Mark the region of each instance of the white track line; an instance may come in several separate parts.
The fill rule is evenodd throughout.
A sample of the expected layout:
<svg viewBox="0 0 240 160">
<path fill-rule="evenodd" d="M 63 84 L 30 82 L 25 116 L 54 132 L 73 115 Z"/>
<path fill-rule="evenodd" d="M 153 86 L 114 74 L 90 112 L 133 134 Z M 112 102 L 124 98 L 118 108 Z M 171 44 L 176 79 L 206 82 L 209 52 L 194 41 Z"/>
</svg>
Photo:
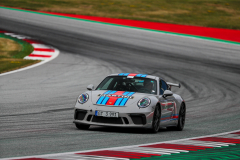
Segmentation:
<svg viewBox="0 0 240 160">
<path fill-rule="evenodd" d="M 60 51 L 57 49 L 47 45 L 40 43 L 35 43 L 37 42 L 35 39 L 34 41 L 36 42 L 30 43 L 34 48 L 43 49 L 49 49 L 54 50 L 54 52 L 42 51 L 33 51 L 30 55 L 36 56 L 37 55 L 42 55 L 42 57 L 36 57 L 28 56 L 24 57 L 24 59 L 39 60 L 41 60 L 41 62 L 35 64 L 30 66 L 15 70 L 0 74 L 0 76 L 2 76 L 10 74 L 15 73 L 29 69 L 42 65 L 54 59 L 59 55 Z M 27 36 L 21 35 L 20 35 L 13 33 L 2 33 L 4 34 L 15 38 L 22 39 L 33 40 L 32 38 Z M 52 56 L 50 57 L 43 57 L 45 56 Z M 25 41 L 28 43 L 30 42 Z"/>
<path fill-rule="evenodd" d="M 33 44 L 35 43 L 31 44 L 34 48 L 50 48 L 51 49 L 53 47 L 43 44 L 35 44 L 37 43 Z"/>
<path fill-rule="evenodd" d="M 217 134 L 202 136 L 189 138 L 174 140 L 159 142 L 144 144 L 128 146 L 115 147 L 111 148 L 106 148 L 91 150 L 77 151 L 73 152 L 57 153 L 53 154 L 37 155 L 21 157 L 16 157 L 0 159 L 1 160 L 17 159 L 32 158 L 39 158 L 54 159 L 58 158 L 59 159 L 81 159 L 82 156 L 82 159 L 89 157 L 96 157 L 108 159 L 120 160 L 126 160 L 129 158 L 117 158 L 113 157 L 97 156 L 79 155 L 75 153 L 81 153 L 97 151 L 109 150 L 120 151 L 126 151 L 131 152 L 131 149 L 134 149 L 132 150 L 137 151 L 140 153 L 144 153 L 139 151 L 142 149 L 147 152 L 148 151 L 153 153 L 154 152 L 172 153 L 177 152 L 189 152 L 186 150 L 180 150 L 170 149 L 160 148 L 140 147 L 143 146 L 158 144 L 167 143 L 182 144 L 186 142 L 196 141 L 196 143 L 203 143 L 215 145 L 220 146 L 220 145 L 224 146 L 229 145 L 235 145 L 232 143 L 226 143 L 206 141 L 202 141 L 192 140 L 193 139 L 199 138 L 212 137 L 229 136 L 229 134 L 236 132 L 239 132 L 240 130 L 236 130 L 234 131 L 221 133 Z M 235 136 L 238 137 L 239 135 Z M 157 154 L 159 153 L 154 153 Z"/>
</svg>

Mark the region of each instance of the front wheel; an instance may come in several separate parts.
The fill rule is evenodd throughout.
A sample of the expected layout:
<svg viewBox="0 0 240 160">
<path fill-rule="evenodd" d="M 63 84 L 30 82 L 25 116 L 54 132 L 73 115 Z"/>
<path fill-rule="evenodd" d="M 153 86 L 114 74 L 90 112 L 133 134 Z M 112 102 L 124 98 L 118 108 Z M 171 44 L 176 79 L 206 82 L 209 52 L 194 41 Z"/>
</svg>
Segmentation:
<svg viewBox="0 0 240 160">
<path fill-rule="evenodd" d="M 159 105 L 158 104 L 155 108 L 154 114 L 153 118 L 151 131 L 154 133 L 157 133 L 160 127 L 161 115 L 161 109 Z"/>
<path fill-rule="evenodd" d="M 176 130 L 181 131 L 183 130 L 185 124 L 186 110 L 186 106 L 182 103 L 180 108 L 178 121 L 178 125 L 176 126 Z"/>
<path fill-rule="evenodd" d="M 89 129 L 90 125 L 86 125 L 75 123 L 76 128 L 83 130 L 85 130 Z"/>
</svg>

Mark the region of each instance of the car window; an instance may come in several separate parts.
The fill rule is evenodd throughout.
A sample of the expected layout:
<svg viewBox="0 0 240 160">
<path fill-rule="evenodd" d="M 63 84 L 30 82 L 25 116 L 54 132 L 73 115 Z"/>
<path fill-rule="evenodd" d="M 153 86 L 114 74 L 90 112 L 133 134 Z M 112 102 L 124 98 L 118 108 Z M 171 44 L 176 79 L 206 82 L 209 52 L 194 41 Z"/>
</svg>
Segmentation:
<svg viewBox="0 0 240 160">
<path fill-rule="evenodd" d="M 160 88 L 160 94 L 161 96 L 164 92 L 164 91 L 168 89 L 168 87 L 165 81 L 161 80 L 160 81 L 160 86 L 159 84 Z"/>
<path fill-rule="evenodd" d="M 108 78 L 110 79 L 106 79 L 101 83 L 102 85 L 98 87 L 98 90 L 110 90 L 107 88 L 111 85 L 110 84 L 113 80 L 113 78 Z"/>
<path fill-rule="evenodd" d="M 123 91 L 138 92 L 142 93 L 157 94 L 157 85 L 156 80 L 141 77 L 127 78 L 127 76 L 110 76 L 106 78 L 105 78 L 96 89 L 97 90 L 106 90 Z"/>
</svg>

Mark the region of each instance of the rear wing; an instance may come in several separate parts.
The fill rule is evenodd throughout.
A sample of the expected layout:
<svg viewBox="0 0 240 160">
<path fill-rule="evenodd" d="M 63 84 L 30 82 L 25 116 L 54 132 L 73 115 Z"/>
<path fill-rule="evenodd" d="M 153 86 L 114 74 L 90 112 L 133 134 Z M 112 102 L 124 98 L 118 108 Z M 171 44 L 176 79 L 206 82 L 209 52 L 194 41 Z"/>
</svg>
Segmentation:
<svg viewBox="0 0 240 160">
<path fill-rule="evenodd" d="M 169 89 L 170 91 L 172 86 L 179 87 L 180 89 L 181 85 L 179 82 L 179 84 L 168 82 L 166 82 L 169 87 Z"/>
</svg>

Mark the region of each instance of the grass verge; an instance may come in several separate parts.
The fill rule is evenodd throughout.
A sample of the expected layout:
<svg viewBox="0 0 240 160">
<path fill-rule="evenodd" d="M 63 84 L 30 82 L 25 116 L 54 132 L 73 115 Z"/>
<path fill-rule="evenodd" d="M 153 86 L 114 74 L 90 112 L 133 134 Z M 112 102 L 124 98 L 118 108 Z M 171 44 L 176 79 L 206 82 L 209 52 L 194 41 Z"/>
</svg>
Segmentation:
<svg viewBox="0 0 240 160">
<path fill-rule="evenodd" d="M 35 60 L 27 60 L 23 59 L 24 57 L 28 55 L 33 51 L 33 47 L 28 43 L 24 41 L 8 36 L 4 35 L 5 34 L 0 34 L 0 73 L 2 73 L 14 70 L 21 68 L 40 62 L 41 61 Z"/>
<path fill-rule="evenodd" d="M 240 29 L 240 1 L 236 0 L 183 0 L 179 1 L 159 0 L 92 0 L 43 0 L 39 1 L 23 0 L 1 0 L 0 5 L 12 7 L 24 8 L 25 9 L 46 11 L 63 13 L 67 13 L 85 15 L 116 18 L 130 19 L 160 22 L 178 24 L 201 26 L 222 28 L 235 29 Z"/>
</svg>

